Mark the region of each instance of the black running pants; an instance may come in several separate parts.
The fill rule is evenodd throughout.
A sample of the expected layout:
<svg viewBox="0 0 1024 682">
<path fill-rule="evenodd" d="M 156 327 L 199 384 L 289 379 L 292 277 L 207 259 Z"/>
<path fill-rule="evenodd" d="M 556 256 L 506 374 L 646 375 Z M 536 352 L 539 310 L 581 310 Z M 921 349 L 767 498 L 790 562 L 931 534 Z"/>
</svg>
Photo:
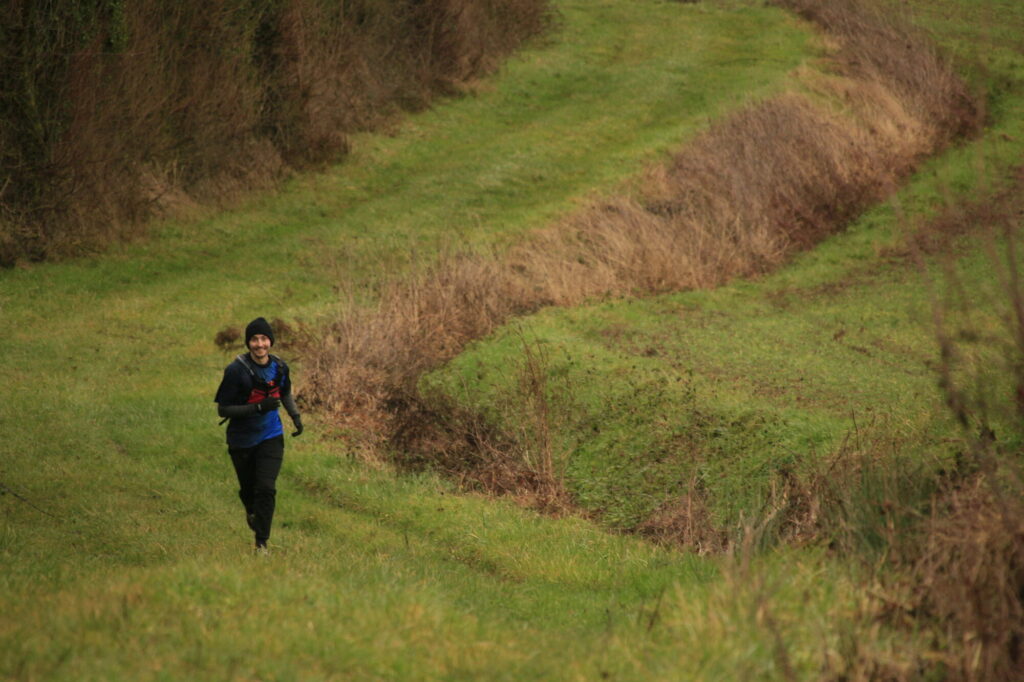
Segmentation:
<svg viewBox="0 0 1024 682">
<path fill-rule="evenodd" d="M 235 469 L 239 484 L 239 496 L 251 521 L 257 547 L 264 544 L 269 539 L 275 506 L 276 492 L 276 480 L 283 462 L 284 444 L 283 435 L 263 441 L 252 448 L 228 448 Z"/>
</svg>

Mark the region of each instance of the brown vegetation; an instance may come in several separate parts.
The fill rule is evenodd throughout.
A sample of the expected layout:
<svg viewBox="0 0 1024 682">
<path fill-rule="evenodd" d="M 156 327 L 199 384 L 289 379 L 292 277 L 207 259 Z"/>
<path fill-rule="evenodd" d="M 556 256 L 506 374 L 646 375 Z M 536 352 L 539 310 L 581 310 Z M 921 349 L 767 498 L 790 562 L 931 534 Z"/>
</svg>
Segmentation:
<svg viewBox="0 0 1024 682">
<path fill-rule="evenodd" d="M 115 0 L 85 4 L 64 0 L 44 4 L 15 0 L 0 8 L 0 264 L 78 253 L 130 235 L 154 215 L 268 185 L 289 169 L 336 158 L 346 151 L 346 134 L 381 124 L 400 109 L 417 109 L 497 65 L 497 61 L 546 24 L 549 9 L 545 0 L 358 0 L 336 4 L 319 0 L 225 0 L 165 3 L 148 0 Z"/>
<path fill-rule="evenodd" d="M 900 614 L 937 624 L 943 634 L 944 662 L 951 680 L 1024 680 L 1024 506 L 1022 502 L 1024 490 L 1019 479 L 1010 485 L 979 474 L 951 488 L 936 500 L 935 508 L 922 533 L 923 543 L 911 566 L 903 589 L 910 612 Z"/>
<path fill-rule="evenodd" d="M 889 125 L 881 118 L 872 123 L 884 127 L 895 125 L 900 136 L 913 134 L 925 143 L 922 153 L 930 153 L 944 146 L 948 139 L 970 134 L 982 121 L 984 113 L 979 99 L 972 96 L 954 72 L 950 63 L 939 54 L 933 42 L 907 20 L 889 3 L 884 6 L 863 0 L 832 1 L 808 0 L 772 0 L 773 4 L 795 12 L 819 26 L 829 35 L 837 39 L 840 47 L 835 56 L 841 72 L 860 84 L 876 84 L 858 93 L 847 93 L 846 98 L 852 102 L 864 97 L 875 106 L 889 109 Z"/>
<path fill-rule="evenodd" d="M 963 682 L 1024 679 L 1024 488 L 1019 451 L 1009 451 L 984 435 L 965 439 L 972 452 L 952 471 L 907 476 L 891 468 L 889 458 L 880 459 L 872 468 L 852 477 L 840 471 L 827 490 L 842 493 L 852 505 L 833 507 L 833 521 L 838 520 L 849 538 L 850 529 L 862 534 L 873 532 L 881 537 L 881 557 L 865 590 L 861 618 L 920 639 L 919 644 L 897 652 L 876 651 L 870 643 L 852 642 L 842 657 L 841 671 L 829 680 L 899 680 L 940 679 Z M 929 495 L 886 495 L 873 487 L 877 495 L 851 499 L 845 488 L 857 489 L 863 483 L 863 473 L 893 489 L 908 482 L 934 491 Z M 929 508 L 920 506 L 921 500 L 929 500 Z M 824 497 L 819 500 L 826 505 L 834 501 Z"/>
<path fill-rule="evenodd" d="M 636 532 L 656 543 L 687 548 L 699 554 L 718 554 L 730 546 L 729 534 L 717 527 L 713 521 L 708 507 L 707 494 L 698 477 L 694 474 L 689 482 L 686 493 L 679 498 L 665 503 L 636 528 Z"/>
</svg>

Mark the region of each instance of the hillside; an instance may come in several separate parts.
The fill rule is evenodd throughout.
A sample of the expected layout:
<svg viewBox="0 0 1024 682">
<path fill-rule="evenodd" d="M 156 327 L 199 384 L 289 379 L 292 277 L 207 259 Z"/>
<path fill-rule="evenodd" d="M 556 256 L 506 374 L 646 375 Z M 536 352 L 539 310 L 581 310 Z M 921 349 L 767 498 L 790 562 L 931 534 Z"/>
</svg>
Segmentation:
<svg viewBox="0 0 1024 682">
<path fill-rule="evenodd" d="M 557 29 L 516 56 L 472 94 L 409 117 L 389 135 L 355 135 L 347 161 L 224 214 L 161 225 L 148 238 L 98 257 L 0 271 L 0 296 L 11 396 L 0 404 L 4 442 L 0 468 L 0 676 L 20 680 L 65 679 L 854 679 L 959 674 L 962 649 L 900 624 L 871 594 L 880 543 L 837 534 L 844 554 L 816 540 L 806 516 L 779 502 L 780 460 L 793 470 L 791 498 L 848 442 L 862 455 L 900 453 L 910 465 L 941 466 L 969 443 L 942 402 L 929 293 L 905 237 L 937 216 L 966 218 L 956 246 L 959 279 L 943 280 L 945 251 L 933 251 L 932 280 L 957 282 L 961 292 L 996 291 L 984 228 L 1019 224 L 1007 198 L 1024 142 L 1024 16 L 1015 4 L 992 2 L 979 15 L 955 0 L 922 0 L 919 15 L 989 101 L 985 131 L 924 164 L 897 193 L 815 248 L 769 274 L 717 288 L 543 310 L 482 339 L 422 383 L 525 442 L 547 444 L 572 503 L 549 515 L 428 468 L 400 471 L 325 409 L 310 410 L 306 435 L 288 442 L 271 558 L 253 559 L 211 398 L 230 354 L 213 344 L 216 333 L 260 315 L 282 318 L 296 330 L 279 348 L 294 366 L 300 390 L 312 373 L 302 334 L 325 328 L 342 312 L 377 300 L 388 283 L 429 266 L 455 245 L 489 255 L 634 184 L 644 170 L 746 104 L 793 87 L 793 74 L 819 68 L 825 46 L 812 26 L 779 9 L 744 3 L 561 2 Z M 970 320 L 980 358 L 1001 358 L 1000 298 L 968 295 Z M 710 535 L 694 536 L 669 513 L 695 479 L 703 480 Z M 793 533 L 743 526 L 768 498 Z M 552 411 L 526 410 L 533 393 L 521 370 L 540 371 Z M 1005 452 L 1017 451 L 1016 426 L 992 416 Z M 982 385 L 994 390 L 1014 377 L 992 363 Z M 730 554 L 718 553 L 718 533 L 741 530 Z M 918 502 L 930 491 L 885 490 Z"/>
</svg>

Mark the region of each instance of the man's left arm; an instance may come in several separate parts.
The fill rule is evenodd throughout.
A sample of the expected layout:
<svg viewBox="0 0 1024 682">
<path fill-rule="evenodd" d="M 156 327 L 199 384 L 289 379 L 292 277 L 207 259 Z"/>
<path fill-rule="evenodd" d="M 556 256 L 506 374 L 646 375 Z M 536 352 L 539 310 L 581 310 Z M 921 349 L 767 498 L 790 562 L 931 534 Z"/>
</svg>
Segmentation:
<svg viewBox="0 0 1024 682">
<path fill-rule="evenodd" d="M 282 392 L 281 403 L 291 419 L 296 429 L 291 435 L 294 437 L 301 435 L 304 429 L 299 410 L 292 394 L 290 376 L 287 376 L 285 381 L 282 386 Z"/>
</svg>

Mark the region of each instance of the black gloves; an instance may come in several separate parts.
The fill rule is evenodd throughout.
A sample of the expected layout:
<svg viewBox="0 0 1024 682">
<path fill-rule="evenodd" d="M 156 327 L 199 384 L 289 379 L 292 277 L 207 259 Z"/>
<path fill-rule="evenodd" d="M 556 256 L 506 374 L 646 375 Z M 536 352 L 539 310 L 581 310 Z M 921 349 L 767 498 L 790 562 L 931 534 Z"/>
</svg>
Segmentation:
<svg viewBox="0 0 1024 682">
<path fill-rule="evenodd" d="M 257 403 L 257 411 L 260 415 L 276 409 L 280 406 L 280 399 L 272 397 L 268 397 Z"/>
<path fill-rule="evenodd" d="M 291 416 L 293 422 L 296 430 L 291 434 L 293 438 L 302 434 L 304 430 L 300 415 L 296 413 Z"/>
</svg>

